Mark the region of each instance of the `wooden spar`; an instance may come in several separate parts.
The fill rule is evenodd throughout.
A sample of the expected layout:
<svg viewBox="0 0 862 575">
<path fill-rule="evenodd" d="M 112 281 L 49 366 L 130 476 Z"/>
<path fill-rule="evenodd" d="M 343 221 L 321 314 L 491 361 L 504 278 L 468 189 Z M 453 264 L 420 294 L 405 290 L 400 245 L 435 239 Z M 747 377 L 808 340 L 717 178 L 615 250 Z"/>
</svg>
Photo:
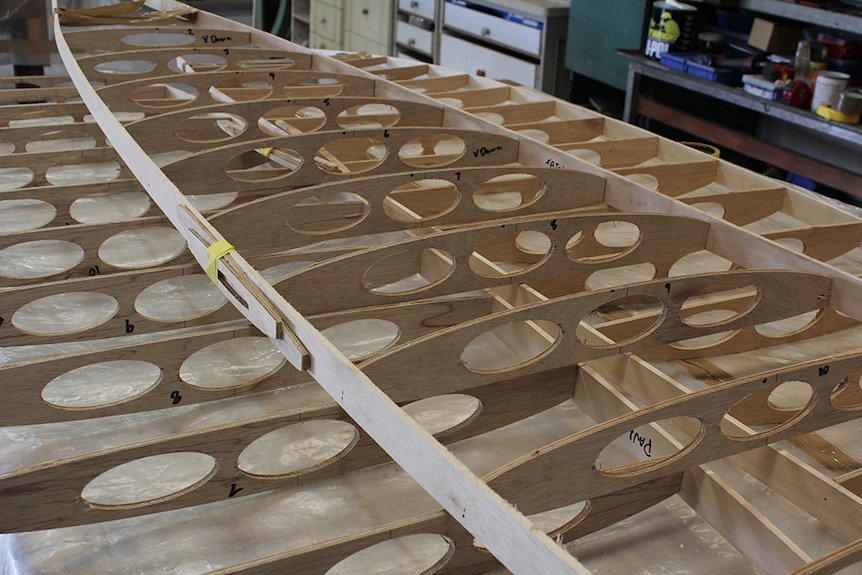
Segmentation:
<svg viewBox="0 0 862 575">
<path fill-rule="evenodd" d="M 366 377 L 320 336 L 314 328 L 273 292 L 260 285 L 265 283 L 240 257 L 229 254 L 225 256 L 224 295 L 245 309 L 248 318 L 266 334 L 275 339 L 291 334 L 288 339 L 278 339 L 276 343 L 294 365 L 308 370 L 355 420 L 453 516 L 458 517 L 473 534 L 488 543 L 489 548 L 504 564 L 515 572 L 526 573 L 538 567 L 544 574 L 583 572 L 583 568 L 548 537 L 533 530 L 527 520 L 492 491 L 390 400 Z M 81 96 L 115 148 L 124 156 L 129 155 L 128 166 L 175 227 L 182 231 L 202 268 L 208 264 L 204 256 L 208 247 L 223 239 L 183 197 L 179 191 L 158 169 L 114 118 L 80 71 L 68 46 L 63 39 L 59 21 L 54 26 L 59 51 Z M 243 275 L 259 282 L 255 287 L 241 283 Z M 197 236 L 190 224 L 206 235 Z M 345 382 L 356 382 L 345 390 Z M 231 269 L 232 265 L 242 276 L 238 276 Z M 308 357 L 315 358 L 310 366 Z M 284 316 L 272 317 L 273 312 Z"/>
</svg>

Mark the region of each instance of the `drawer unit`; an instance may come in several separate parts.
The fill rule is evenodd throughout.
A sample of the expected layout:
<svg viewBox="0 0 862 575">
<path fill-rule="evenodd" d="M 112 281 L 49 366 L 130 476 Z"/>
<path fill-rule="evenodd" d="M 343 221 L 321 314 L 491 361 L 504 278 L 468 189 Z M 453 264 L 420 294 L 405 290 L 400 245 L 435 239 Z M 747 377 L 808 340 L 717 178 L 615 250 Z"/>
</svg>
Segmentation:
<svg viewBox="0 0 862 575">
<path fill-rule="evenodd" d="M 375 55 L 386 55 L 388 52 L 388 45 L 368 39 L 357 34 L 351 34 L 348 41 L 349 45 L 346 47 L 350 50 L 358 52 L 363 52 Z"/>
<path fill-rule="evenodd" d="M 462 39 L 444 33 L 441 38 L 440 51 L 440 65 L 450 67 L 490 78 L 513 81 L 525 86 L 532 87 L 536 84 L 538 68 L 536 64 L 495 51 Z"/>
<path fill-rule="evenodd" d="M 398 21 L 396 27 L 396 42 L 400 45 L 423 53 L 431 56 L 433 52 L 433 32 L 410 24 L 406 22 Z"/>
<path fill-rule="evenodd" d="M 311 29 L 314 35 L 320 36 L 329 39 L 333 45 L 332 48 L 336 49 L 340 47 L 342 40 L 342 9 L 340 5 L 336 6 L 322 2 L 312 2 L 311 7 Z"/>
<path fill-rule="evenodd" d="M 309 48 L 313 49 L 330 50 L 335 50 L 340 49 L 340 46 L 335 43 L 332 39 L 317 34 L 311 33 L 309 39 Z"/>
<path fill-rule="evenodd" d="M 569 75 L 563 67 L 570 5 L 569 0 L 436 0 L 398 0 L 393 6 L 393 53 L 408 55 L 412 58 L 494 78 L 508 79 L 564 98 L 569 97 Z"/>
<path fill-rule="evenodd" d="M 458 0 L 447 0 L 444 9 L 444 26 L 469 34 L 514 50 L 537 56 L 541 55 L 542 30 L 543 26 L 541 22 L 499 10 L 487 8 L 475 3 Z"/>
<path fill-rule="evenodd" d="M 399 10 L 418 15 L 424 18 L 431 20 L 435 19 L 436 13 L 435 15 L 436 0 L 398 0 L 398 6 Z"/>
<path fill-rule="evenodd" d="M 354 35 L 361 36 L 369 40 L 385 45 L 389 44 L 389 35 L 391 12 L 390 2 L 383 2 L 379 0 L 350 0 L 348 27 Z"/>
</svg>

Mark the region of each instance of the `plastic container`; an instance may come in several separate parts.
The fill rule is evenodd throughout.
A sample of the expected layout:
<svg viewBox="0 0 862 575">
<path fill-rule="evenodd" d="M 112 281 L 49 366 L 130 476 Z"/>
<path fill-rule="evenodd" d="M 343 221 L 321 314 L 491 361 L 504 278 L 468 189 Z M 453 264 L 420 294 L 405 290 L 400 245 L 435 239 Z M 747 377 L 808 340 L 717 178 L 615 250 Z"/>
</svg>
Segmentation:
<svg viewBox="0 0 862 575">
<path fill-rule="evenodd" d="M 665 66 L 679 71 L 684 72 L 686 68 L 686 62 L 698 56 L 697 54 L 689 52 L 666 52 L 660 55 L 660 63 Z"/>
<path fill-rule="evenodd" d="M 715 67 L 700 63 L 694 60 L 687 60 L 685 69 L 686 73 L 711 81 L 729 85 L 740 85 L 742 74 L 737 70 L 726 68 Z"/>
<path fill-rule="evenodd" d="M 775 85 L 775 83 L 767 80 L 760 75 L 752 74 L 742 76 L 743 87 L 745 92 L 763 98 L 770 100 L 777 100 L 784 86 Z"/>
</svg>

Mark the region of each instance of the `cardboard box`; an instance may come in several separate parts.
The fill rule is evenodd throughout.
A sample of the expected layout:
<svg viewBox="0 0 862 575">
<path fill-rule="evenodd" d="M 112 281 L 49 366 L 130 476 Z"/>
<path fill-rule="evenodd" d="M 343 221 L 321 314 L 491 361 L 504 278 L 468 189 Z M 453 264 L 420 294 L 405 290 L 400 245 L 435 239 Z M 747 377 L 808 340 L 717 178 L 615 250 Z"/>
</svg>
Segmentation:
<svg viewBox="0 0 862 575">
<path fill-rule="evenodd" d="M 777 24 L 773 22 L 760 18 L 755 18 L 750 34 L 748 44 L 765 52 L 789 55 L 794 55 L 798 43 L 802 38 L 801 30 Z"/>
</svg>

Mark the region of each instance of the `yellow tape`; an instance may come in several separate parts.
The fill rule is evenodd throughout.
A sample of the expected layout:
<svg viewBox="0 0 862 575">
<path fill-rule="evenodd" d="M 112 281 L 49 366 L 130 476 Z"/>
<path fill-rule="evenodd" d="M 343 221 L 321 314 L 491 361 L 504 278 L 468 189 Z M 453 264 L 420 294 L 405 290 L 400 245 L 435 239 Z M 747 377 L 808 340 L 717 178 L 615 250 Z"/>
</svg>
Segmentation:
<svg viewBox="0 0 862 575">
<path fill-rule="evenodd" d="M 823 104 L 820 104 L 816 112 L 820 116 L 826 119 L 843 123 L 853 124 L 858 123 L 860 119 L 860 115 L 852 115 L 846 114 L 832 108 L 828 102 Z"/>
<path fill-rule="evenodd" d="M 214 243 L 207 248 L 207 264 L 205 269 L 206 273 L 213 283 L 217 283 L 218 279 L 218 260 L 227 254 L 235 250 L 234 246 L 225 240 L 221 240 Z"/>
</svg>

